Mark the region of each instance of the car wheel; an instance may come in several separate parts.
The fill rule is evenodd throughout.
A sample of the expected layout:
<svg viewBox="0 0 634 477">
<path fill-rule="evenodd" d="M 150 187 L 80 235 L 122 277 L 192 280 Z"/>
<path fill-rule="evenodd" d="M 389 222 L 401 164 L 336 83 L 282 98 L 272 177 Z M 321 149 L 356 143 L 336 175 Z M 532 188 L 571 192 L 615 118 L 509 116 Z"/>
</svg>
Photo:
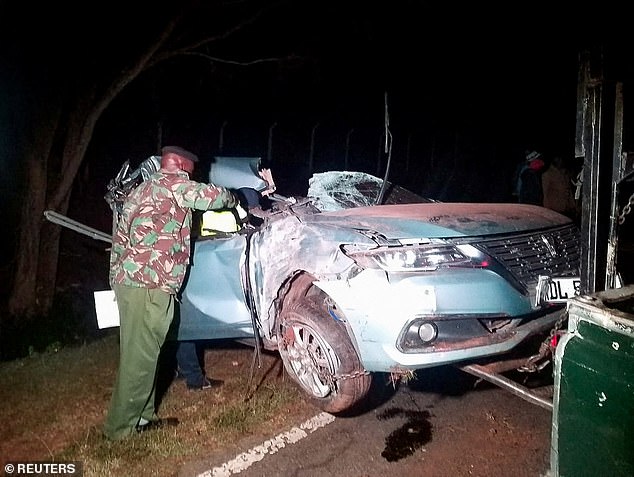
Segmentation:
<svg viewBox="0 0 634 477">
<path fill-rule="evenodd" d="M 371 375 L 363 370 L 358 356 L 343 325 L 332 318 L 323 307 L 319 305 L 315 299 L 304 298 L 283 308 L 278 323 L 278 348 L 286 370 L 290 375 L 310 397 L 314 404 L 326 412 L 337 413 L 351 410 L 364 399 L 368 392 L 372 379 Z"/>
</svg>

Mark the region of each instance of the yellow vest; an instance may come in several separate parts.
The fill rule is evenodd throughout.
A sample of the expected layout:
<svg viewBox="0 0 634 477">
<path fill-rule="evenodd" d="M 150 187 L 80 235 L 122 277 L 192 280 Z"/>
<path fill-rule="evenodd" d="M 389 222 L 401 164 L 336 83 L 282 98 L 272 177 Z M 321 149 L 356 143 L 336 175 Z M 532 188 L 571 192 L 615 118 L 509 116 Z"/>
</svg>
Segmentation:
<svg viewBox="0 0 634 477">
<path fill-rule="evenodd" d="M 223 210 L 210 210 L 203 213 L 202 217 L 201 232 L 201 236 L 208 236 L 215 235 L 219 232 L 226 233 L 231 233 L 239 231 L 243 226 L 247 218 L 247 212 L 238 203 L 234 208 Z"/>
</svg>

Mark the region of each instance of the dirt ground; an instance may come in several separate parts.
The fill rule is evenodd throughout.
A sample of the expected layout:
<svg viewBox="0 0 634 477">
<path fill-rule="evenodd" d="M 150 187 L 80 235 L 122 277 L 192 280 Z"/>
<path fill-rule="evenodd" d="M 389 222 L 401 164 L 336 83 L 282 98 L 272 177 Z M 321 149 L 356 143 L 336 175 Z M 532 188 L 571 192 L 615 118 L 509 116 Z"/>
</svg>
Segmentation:
<svg viewBox="0 0 634 477">
<path fill-rule="evenodd" d="M 118 354 L 118 337 L 114 334 L 98 342 L 76 349 L 62 349 L 56 352 L 38 354 L 24 359 L 0 363 L 0 431 L 0 463 L 20 461 L 49 461 L 83 454 L 82 447 L 101 447 L 101 427 L 105 418 L 117 370 Z M 264 352 L 251 380 L 254 349 L 240 345 L 227 345 L 223 342 L 205 351 L 205 366 L 210 376 L 225 381 L 221 387 L 203 391 L 190 391 L 183 380 L 175 380 L 169 383 L 158 412 L 161 417 L 173 416 L 180 420 L 176 436 L 180 441 L 189 443 L 204 453 L 224 445 L 230 445 L 240 438 L 239 433 L 229 433 L 225 441 L 219 440 L 215 434 L 205 427 L 210 415 L 219 410 L 239 406 L 254 392 L 268 392 L 272 389 L 295 389 L 281 369 L 281 361 L 274 355 Z M 244 432 L 262 437 L 302 421 L 317 411 L 298 397 L 299 393 L 290 392 L 291 401 L 282 404 L 278 413 L 258 424 L 256 429 L 248 428 Z M 176 457 L 145 475 L 173 476 L 184 461 Z M 85 469 L 84 476 L 97 475 L 116 475 Z M 164 457 L 147 455 L 149 470 L 151 462 Z"/>
</svg>

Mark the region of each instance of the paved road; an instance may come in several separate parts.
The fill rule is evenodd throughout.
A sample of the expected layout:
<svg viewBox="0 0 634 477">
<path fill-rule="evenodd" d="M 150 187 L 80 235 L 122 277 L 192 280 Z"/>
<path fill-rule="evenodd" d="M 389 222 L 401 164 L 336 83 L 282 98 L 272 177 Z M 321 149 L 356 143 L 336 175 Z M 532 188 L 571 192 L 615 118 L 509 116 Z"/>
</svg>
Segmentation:
<svg viewBox="0 0 634 477">
<path fill-rule="evenodd" d="M 282 430 L 268 441 L 252 442 L 245 441 L 242 449 L 231 454 L 215 455 L 183 469 L 183 476 L 205 476 L 276 477 L 285 476 L 318 477 L 343 476 L 347 477 L 410 476 L 441 477 L 477 476 L 486 477 L 538 477 L 547 475 L 550 466 L 551 412 L 465 373 L 450 367 L 417 372 L 417 379 L 388 394 L 370 410 L 353 417 L 335 417 L 324 413 L 300 428 Z"/>
</svg>

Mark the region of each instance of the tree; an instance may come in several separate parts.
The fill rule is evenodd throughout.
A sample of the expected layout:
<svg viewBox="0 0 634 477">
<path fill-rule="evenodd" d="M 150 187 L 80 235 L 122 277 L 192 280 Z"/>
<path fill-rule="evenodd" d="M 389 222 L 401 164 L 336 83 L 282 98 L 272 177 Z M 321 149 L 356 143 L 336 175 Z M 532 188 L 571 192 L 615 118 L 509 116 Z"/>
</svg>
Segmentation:
<svg viewBox="0 0 634 477">
<path fill-rule="evenodd" d="M 98 122 L 105 110 L 129 84 L 158 65 L 177 58 L 200 58 L 215 62 L 224 61 L 207 54 L 210 45 L 237 33 L 255 22 L 263 12 L 251 10 L 248 4 L 238 11 L 227 11 L 226 18 L 232 18 L 231 27 L 225 27 L 226 23 L 216 21 L 210 26 L 200 18 L 223 18 L 221 11 L 211 17 L 204 16 L 210 12 L 204 4 L 193 3 L 177 13 L 161 12 L 163 18 L 142 17 L 138 23 L 128 26 L 146 33 L 135 39 L 139 43 L 125 44 L 129 39 L 103 38 L 104 34 L 118 35 L 122 31 L 110 24 L 107 31 L 91 31 L 92 25 L 87 25 L 79 32 L 64 38 L 87 44 L 81 46 L 80 52 L 97 36 L 98 43 L 93 55 L 108 48 L 109 42 L 128 51 L 120 57 L 101 65 L 99 56 L 72 77 L 64 76 L 59 83 L 60 89 L 51 93 L 50 88 L 42 88 L 48 93 L 44 99 L 33 94 L 32 120 L 29 133 L 24 142 L 25 186 L 20 218 L 19 235 L 13 284 L 9 302 L 9 312 L 12 316 L 30 317 L 46 314 L 52 306 L 57 272 L 61 228 L 44 220 L 43 212 L 48 209 L 67 214 L 72 188 Z M 52 70 L 63 76 L 77 58 L 56 56 L 68 45 L 58 40 L 52 49 L 55 53 Z M 155 28 L 159 31 L 148 43 L 150 32 Z M 214 6 L 221 9 L 223 2 L 217 2 Z M 118 11 L 109 20 L 118 19 Z M 278 58 L 255 61 L 279 61 Z"/>
</svg>

